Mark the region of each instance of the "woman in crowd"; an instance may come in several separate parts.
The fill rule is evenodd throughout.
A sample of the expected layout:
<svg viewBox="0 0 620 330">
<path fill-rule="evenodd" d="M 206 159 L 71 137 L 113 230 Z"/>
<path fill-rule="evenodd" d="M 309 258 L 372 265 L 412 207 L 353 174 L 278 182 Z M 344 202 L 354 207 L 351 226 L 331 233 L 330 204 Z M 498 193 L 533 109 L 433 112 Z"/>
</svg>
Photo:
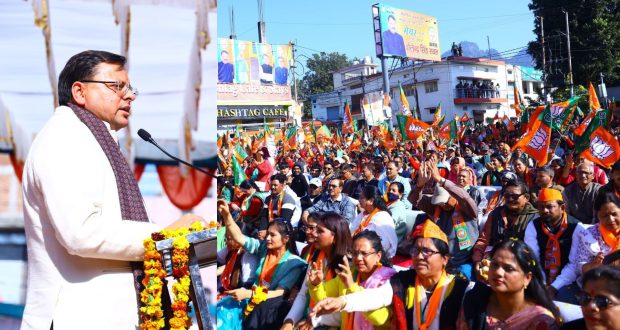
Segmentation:
<svg viewBox="0 0 620 330">
<path fill-rule="evenodd" d="M 266 240 L 262 241 L 243 235 L 240 229 L 233 219 L 227 203 L 223 200 L 217 200 L 218 211 L 222 216 L 230 238 L 243 247 L 246 252 L 256 256 L 259 260 L 253 289 L 240 288 L 231 290 L 225 292 L 230 298 L 235 300 L 238 304 L 223 303 L 222 311 L 218 313 L 218 327 L 238 329 L 241 325 L 244 329 L 266 329 L 275 328 L 281 324 L 287 311 L 288 306 L 286 298 L 289 292 L 302 276 L 306 268 L 306 263 L 296 255 L 296 248 L 292 229 L 290 223 L 278 220 L 271 222 L 267 230 Z M 232 305 L 240 310 L 243 309 L 243 313 L 234 318 L 226 311 Z M 224 314 L 229 317 L 220 319 Z M 262 289 L 267 289 L 266 295 Z"/>
<path fill-rule="evenodd" d="M 431 220 L 427 220 L 423 224 L 419 225 L 413 233 L 413 242 L 411 253 L 413 264 L 412 269 L 399 272 L 392 277 L 389 282 L 376 288 L 368 289 L 336 298 L 327 298 L 318 303 L 313 310 L 314 315 L 343 311 L 348 313 L 374 311 L 387 306 L 392 306 L 393 312 L 391 325 L 393 329 L 455 329 L 458 313 L 464 294 L 471 286 L 466 279 L 449 274 L 446 269 L 449 259 L 449 253 L 448 240 L 444 232 Z"/>
<path fill-rule="evenodd" d="M 318 212 L 313 212 L 308 215 L 305 224 L 301 227 L 303 228 L 307 245 L 303 248 L 299 256 L 308 263 L 314 255 L 317 250 L 316 244 L 317 235 L 316 235 L 318 224 L 321 214 Z"/>
<path fill-rule="evenodd" d="M 512 157 L 512 167 L 517 175 L 519 179 L 526 183 L 530 190 L 534 188 L 536 178 L 534 174 L 530 169 L 527 164 L 525 158 L 521 157 Z"/>
<path fill-rule="evenodd" d="M 474 170 L 466 165 L 465 159 L 462 157 L 453 157 L 450 162 L 450 171 L 447 179 L 456 184 L 458 183 L 458 176 L 461 170 L 466 170 L 471 173 L 472 181 L 472 185 L 476 186 L 476 176 Z"/>
<path fill-rule="evenodd" d="M 218 301 L 225 296 L 224 292 L 240 288 L 244 288 L 249 289 L 255 281 L 255 274 L 258 261 L 256 256 L 245 252 L 242 247 L 232 237 L 228 230 L 225 235 L 226 246 L 221 250 L 217 252 L 217 259 L 218 267 L 217 271 L 218 279 Z"/>
<path fill-rule="evenodd" d="M 523 241 L 510 239 L 497 244 L 492 251 L 488 274 L 488 282 L 490 287 L 482 283 L 477 283 L 474 288 L 465 295 L 459 317 L 458 329 L 476 330 L 481 329 L 502 329 L 506 330 L 537 329 L 558 329 L 561 321 L 559 311 L 545 289 L 541 267 L 537 262 L 533 252 Z"/>
<path fill-rule="evenodd" d="M 347 220 L 337 213 L 331 212 L 327 212 L 318 219 L 315 235 L 316 239 L 314 245 L 316 248 L 311 258 L 309 263 L 317 268 L 322 270 L 323 274 L 323 279 L 327 281 L 335 278 L 340 270 L 339 264 L 342 263 L 343 258 L 350 253 L 351 243 L 351 233 L 350 233 Z M 307 277 L 303 283 L 299 292 L 295 298 L 293 305 L 285 318 L 281 329 L 293 329 L 293 326 L 301 328 L 311 328 L 312 324 L 307 318 L 308 314 L 308 308 L 312 308 L 316 302 L 312 300 L 308 293 Z M 316 322 L 320 324 L 330 326 L 339 326 L 340 322 L 339 315 L 333 316 L 326 316 Z M 313 268 L 309 267 L 308 272 Z"/>
<path fill-rule="evenodd" d="M 354 235 L 366 229 L 376 231 L 382 238 L 382 244 L 388 258 L 391 258 L 395 255 L 398 242 L 395 229 L 395 224 L 386 206 L 385 201 L 378 188 L 373 186 L 365 186 L 359 199 L 359 204 L 362 211 L 350 225 L 351 232 Z"/>
<path fill-rule="evenodd" d="M 233 211 L 239 212 L 237 219 L 241 220 L 244 234 L 250 236 L 254 236 L 254 232 L 258 227 L 260 218 L 264 205 L 266 194 L 262 193 L 254 181 L 250 179 L 242 181 L 239 186 L 240 198 L 230 204 L 230 209 Z"/>
<path fill-rule="evenodd" d="M 604 330 L 620 330 L 620 267 L 615 266 L 606 265 L 592 269 L 584 274 L 583 279 L 583 292 L 580 297 L 580 304 L 584 318 L 580 319 L 565 324 L 562 329 L 572 330 L 573 329 Z"/>
<path fill-rule="evenodd" d="M 579 274 L 585 273 L 591 269 L 601 266 L 605 256 L 620 249 L 620 208 L 615 202 L 615 192 L 601 191 L 594 202 L 594 209 L 598 223 L 591 226 L 581 231 L 577 237 L 577 241 L 573 243 L 571 250 L 571 255 L 576 253 L 576 264 L 582 268 L 577 267 Z"/>
<path fill-rule="evenodd" d="M 308 273 L 308 282 L 311 297 L 316 301 L 320 301 L 328 297 L 337 297 L 365 289 L 376 288 L 386 283 L 396 272 L 391 266 L 390 262 L 386 257 L 381 244 L 381 239 L 376 232 L 365 230 L 353 237 L 352 261 L 353 271 L 347 258 L 343 258 L 342 262 L 339 266 L 340 270 L 337 277 L 326 282 L 323 281 L 323 272 L 314 268 Z M 391 312 L 387 306 L 367 313 L 341 313 L 341 329 L 389 329 L 389 320 Z"/>
<path fill-rule="evenodd" d="M 274 173 L 274 168 L 270 161 L 265 157 L 269 157 L 268 153 L 267 148 L 263 148 L 257 151 L 254 155 L 254 160 L 253 164 L 256 168 L 257 172 L 257 176 L 256 181 L 262 183 L 267 186 L 269 183 L 270 178 Z"/>
<path fill-rule="evenodd" d="M 218 178 L 218 187 L 220 188 L 218 192 L 218 198 L 224 199 L 229 202 L 233 201 L 234 195 L 234 187 L 233 170 L 231 166 L 229 166 L 225 169 L 224 176 Z"/>
<path fill-rule="evenodd" d="M 399 182 L 394 182 L 390 184 L 389 189 L 387 196 L 387 211 L 390 213 L 395 226 L 395 230 L 397 238 L 398 243 L 402 242 L 406 238 L 407 234 L 407 215 L 406 217 L 407 210 L 405 205 L 401 200 L 403 196 L 404 192 L 404 185 Z"/>
<path fill-rule="evenodd" d="M 481 181 L 481 185 L 486 186 L 501 186 L 501 174 L 500 174 L 503 170 L 503 165 L 504 158 L 499 154 L 496 153 L 490 156 L 490 162 L 486 163 L 487 171 L 482 177 Z"/>
</svg>

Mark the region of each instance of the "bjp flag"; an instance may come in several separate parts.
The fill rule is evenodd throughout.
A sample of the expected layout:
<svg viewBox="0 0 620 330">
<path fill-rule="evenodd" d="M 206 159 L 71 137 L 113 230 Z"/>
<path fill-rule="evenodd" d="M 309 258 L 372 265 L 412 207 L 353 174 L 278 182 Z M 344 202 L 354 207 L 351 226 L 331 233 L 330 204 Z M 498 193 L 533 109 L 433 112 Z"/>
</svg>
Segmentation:
<svg viewBox="0 0 620 330">
<path fill-rule="evenodd" d="M 620 157 L 620 145 L 617 139 L 608 131 L 604 127 L 599 127 L 591 134 L 590 144 L 589 148 L 584 150 L 581 154 L 584 157 L 606 168 L 610 168 Z"/>
<path fill-rule="evenodd" d="M 403 139 L 412 140 L 416 140 L 420 136 L 428 129 L 432 126 L 422 121 L 416 119 L 412 117 L 408 116 L 397 115 L 397 118 Z"/>
<path fill-rule="evenodd" d="M 533 117 L 533 122 L 530 127 L 530 128 L 519 140 L 512 148 L 513 151 L 519 147 L 527 154 L 533 158 L 538 162 L 538 166 L 544 166 L 549 160 L 548 153 L 551 136 L 551 116 L 550 107 L 548 104 L 542 113 L 537 117 Z"/>
</svg>

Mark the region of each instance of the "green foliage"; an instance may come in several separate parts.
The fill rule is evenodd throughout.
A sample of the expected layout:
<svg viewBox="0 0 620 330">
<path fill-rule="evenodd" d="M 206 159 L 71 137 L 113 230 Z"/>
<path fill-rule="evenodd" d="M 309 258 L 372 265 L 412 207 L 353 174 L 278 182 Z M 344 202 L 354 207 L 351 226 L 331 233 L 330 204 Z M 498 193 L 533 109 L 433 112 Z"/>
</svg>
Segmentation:
<svg viewBox="0 0 620 330">
<path fill-rule="evenodd" d="M 302 78 L 298 81 L 299 99 L 304 100 L 304 115 L 310 117 L 312 107 L 309 97 L 313 94 L 328 92 L 333 90 L 333 72 L 351 65 L 352 63 L 345 54 L 341 54 L 337 52 L 328 53 L 322 52 L 313 54 L 312 57 L 308 58 L 306 64 L 306 72 Z"/>
<path fill-rule="evenodd" d="M 583 110 L 588 111 L 589 107 L 589 96 L 588 89 L 581 85 L 577 85 L 579 86 L 574 86 L 574 96 L 579 96 L 580 98 L 578 103 L 578 107 Z M 551 94 L 554 103 L 562 102 L 570 99 L 570 86 L 565 87 L 556 89 Z"/>
<path fill-rule="evenodd" d="M 532 0 L 528 7 L 535 15 L 544 17 L 544 23 L 547 63 L 547 71 L 551 59 L 549 49 L 549 45 L 558 45 L 561 39 L 562 52 L 561 56 L 564 60 L 560 63 L 563 73 L 568 74 L 568 66 L 566 48 L 566 36 L 560 33 L 566 33 L 565 15 L 561 9 L 565 8 L 569 14 L 569 20 L 573 74 L 574 84 L 587 86 L 589 82 L 596 82 L 600 80 L 599 73 L 605 74 L 606 85 L 611 86 L 620 84 L 620 37 L 620 0 Z M 542 56 L 540 28 L 540 20 L 534 19 L 534 32 L 537 36 L 537 40 L 529 43 L 527 52 L 532 55 L 538 69 L 542 69 Z"/>
</svg>

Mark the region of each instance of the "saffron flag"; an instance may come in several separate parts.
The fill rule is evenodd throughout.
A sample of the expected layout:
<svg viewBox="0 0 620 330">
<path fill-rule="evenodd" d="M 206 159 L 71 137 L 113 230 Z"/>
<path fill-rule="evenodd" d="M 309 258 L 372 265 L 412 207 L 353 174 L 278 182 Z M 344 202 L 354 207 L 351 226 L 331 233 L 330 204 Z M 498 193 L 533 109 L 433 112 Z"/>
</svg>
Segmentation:
<svg viewBox="0 0 620 330">
<path fill-rule="evenodd" d="M 580 154 L 584 157 L 606 168 L 610 168 L 620 157 L 620 145 L 615 137 L 608 131 L 604 128 L 599 126 L 596 130 L 593 131 L 590 140 L 589 148 L 586 149 Z"/>
<path fill-rule="evenodd" d="M 595 111 L 601 109 L 601 107 L 597 96 L 594 88 L 591 82 L 590 81 L 589 88 L 589 101 L 590 111 Z"/>
<path fill-rule="evenodd" d="M 342 132 L 345 134 L 350 134 L 354 132 L 355 130 L 354 124 L 350 109 L 348 102 L 349 101 L 345 101 L 344 112 L 343 121 Z"/>
<path fill-rule="evenodd" d="M 521 98 L 518 90 L 516 86 L 515 84 L 514 89 L 514 104 L 510 106 L 513 107 L 515 110 L 516 116 L 520 116 L 520 115 L 523 111 L 525 109 L 521 100 Z"/>
<path fill-rule="evenodd" d="M 456 120 L 452 120 L 447 124 L 442 127 L 439 131 L 439 138 L 443 140 L 449 141 L 456 140 L 458 136 L 458 129 L 456 124 Z"/>
<path fill-rule="evenodd" d="M 409 116 L 397 115 L 397 118 L 403 140 L 415 140 L 423 134 L 426 133 L 424 132 L 432 126 L 422 121 Z"/>
<path fill-rule="evenodd" d="M 460 119 L 461 123 L 463 123 L 467 125 L 469 123 L 470 119 L 468 115 L 468 113 L 464 113 L 463 117 Z"/>
<path fill-rule="evenodd" d="M 297 131 L 297 127 L 293 125 L 293 126 L 289 127 L 286 132 L 286 140 L 284 146 L 290 150 L 297 149 L 299 144 Z"/>
<path fill-rule="evenodd" d="M 432 126 L 438 127 L 439 126 L 442 124 L 444 117 L 442 116 L 442 112 L 441 103 L 439 103 L 437 107 L 433 118 L 433 122 Z"/>
<path fill-rule="evenodd" d="M 399 82 L 400 93 L 401 111 L 402 115 L 406 116 L 410 116 L 412 115 L 411 113 L 409 104 L 401 84 Z"/>
<path fill-rule="evenodd" d="M 235 151 L 235 157 L 239 163 L 242 163 L 248 156 L 248 155 L 245 149 L 240 144 L 236 144 L 234 151 Z"/>
<path fill-rule="evenodd" d="M 530 129 L 524 134 L 512 148 L 513 151 L 519 147 L 527 154 L 537 161 L 539 166 L 544 166 L 549 160 L 548 154 L 551 135 L 551 120 L 550 105 L 547 105 L 538 117 L 533 117 L 533 122 Z"/>
</svg>

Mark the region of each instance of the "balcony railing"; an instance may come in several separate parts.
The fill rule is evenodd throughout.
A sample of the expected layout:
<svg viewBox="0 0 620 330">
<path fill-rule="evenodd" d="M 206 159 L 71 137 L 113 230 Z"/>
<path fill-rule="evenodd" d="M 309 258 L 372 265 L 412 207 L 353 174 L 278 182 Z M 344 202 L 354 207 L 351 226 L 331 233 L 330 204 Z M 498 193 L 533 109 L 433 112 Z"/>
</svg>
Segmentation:
<svg viewBox="0 0 620 330">
<path fill-rule="evenodd" d="M 466 104 L 489 103 L 500 103 L 507 102 L 507 98 L 500 98 L 501 90 L 491 89 L 456 88 L 454 91 L 455 98 L 454 99 L 454 104 Z"/>
</svg>

